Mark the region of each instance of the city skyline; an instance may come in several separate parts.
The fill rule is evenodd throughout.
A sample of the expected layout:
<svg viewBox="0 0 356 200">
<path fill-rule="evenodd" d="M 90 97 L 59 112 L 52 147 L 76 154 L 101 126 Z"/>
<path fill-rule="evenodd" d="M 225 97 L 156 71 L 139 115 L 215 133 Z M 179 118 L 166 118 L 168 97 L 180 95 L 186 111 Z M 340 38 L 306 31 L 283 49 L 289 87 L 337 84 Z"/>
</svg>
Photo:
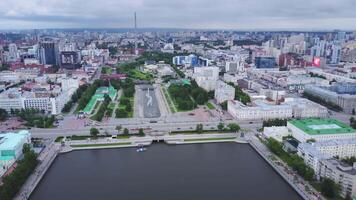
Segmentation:
<svg viewBox="0 0 356 200">
<path fill-rule="evenodd" d="M 289 1 L 274 0 L 262 1 L 254 0 L 250 1 L 234 0 L 222 0 L 217 4 L 211 0 L 194 0 L 183 3 L 177 0 L 169 1 L 156 0 L 114 1 L 109 1 L 101 2 L 97 0 L 91 0 L 83 2 L 79 0 L 70 1 L 66 0 L 59 1 L 55 0 L 46 1 L 38 0 L 27 1 L 21 0 L 5 0 L 0 9 L 0 29 L 69 28 L 129 28 L 133 27 L 133 13 L 137 11 L 138 23 L 138 27 L 143 28 L 160 28 L 215 29 L 256 30 L 326 30 L 339 29 L 352 30 L 356 25 L 356 13 L 353 12 L 356 6 L 352 4 L 352 0 L 332 1 L 328 1 L 321 0 L 309 1 L 301 0 L 289 2 Z"/>
</svg>

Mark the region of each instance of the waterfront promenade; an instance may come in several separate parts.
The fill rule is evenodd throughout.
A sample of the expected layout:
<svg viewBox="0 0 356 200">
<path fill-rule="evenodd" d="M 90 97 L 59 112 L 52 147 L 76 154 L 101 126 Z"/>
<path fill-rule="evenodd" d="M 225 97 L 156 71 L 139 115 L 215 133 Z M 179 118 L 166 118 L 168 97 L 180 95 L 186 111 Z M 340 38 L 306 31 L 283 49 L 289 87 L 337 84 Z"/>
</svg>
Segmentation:
<svg viewBox="0 0 356 200">
<path fill-rule="evenodd" d="M 47 170 L 55 159 L 60 150 L 60 144 L 59 144 L 52 142 L 52 143 L 45 147 L 43 151 L 39 154 L 38 159 L 39 163 L 35 170 L 34 171 L 28 178 L 24 185 L 23 185 L 21 189 L 15 197 L 14 200 L 24 200 L 28 199 L 30 195 L 36 187 L 40 181 L 41 179 L 45 174 Z"/>
<path fill-rule="evenodd" d="M 268 149 L 256 136 L 250 134 L 249 138 L 249 142 L 252 147 L 270 164 L 270 166 L 274 168 L 274 170 L 284 178 L 286 182 L 288 182 L 303 199 L 308 200 L 324 200 L 324 199 L 308 182 L 304 181 L 304 179 L 295 173 L 292 169 L 287 166 Z"/>
</svg>

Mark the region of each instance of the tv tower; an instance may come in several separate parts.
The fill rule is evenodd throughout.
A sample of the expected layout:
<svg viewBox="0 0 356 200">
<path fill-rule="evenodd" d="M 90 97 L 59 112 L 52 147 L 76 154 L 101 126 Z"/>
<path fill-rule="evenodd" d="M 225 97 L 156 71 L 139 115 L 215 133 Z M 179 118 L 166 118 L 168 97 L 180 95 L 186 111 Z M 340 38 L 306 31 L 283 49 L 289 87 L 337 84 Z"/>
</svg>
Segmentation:
<svg viewBox="0 0 356 200">
<path fill-rule="evenodd" d="M 137 19 L 136 12 L 134 12 L 134 27 L 135 31 L 134 29 L 135 35 L 135 44 L 134 51 L 135 55 L 138 55 L 137 44 Z"/>
</svg>

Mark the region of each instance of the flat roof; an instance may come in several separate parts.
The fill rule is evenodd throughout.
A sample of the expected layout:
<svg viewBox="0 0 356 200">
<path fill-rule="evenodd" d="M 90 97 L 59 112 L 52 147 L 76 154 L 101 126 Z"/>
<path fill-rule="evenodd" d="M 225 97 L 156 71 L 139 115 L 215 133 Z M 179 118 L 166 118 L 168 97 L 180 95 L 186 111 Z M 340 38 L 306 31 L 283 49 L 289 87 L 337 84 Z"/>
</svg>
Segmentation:
<svg viewBox="0 0 356 200">
<path fill-rule="evenodd" d="M 1 138 L 0 143 L 0 150 L 14 150 L 17 146 L 24 138 L 29 137 L 30 133 L 28 131 L 24 130 L 17 133 L 10 133 L 0 134 Z"/>
<path fill-rule="evenodd" d="M 296 127 L 300 129 L 307 134 L 312 135 L 316 135 L 335 134 L 346 134 L 344 133 L 356 134 L 356 130 L 345 124 L 337 120 L 328 118 L 329 119 L 319 119 L 312 118 L 308 119 L 298 120 L 293 120 L 287 121 Z"/>
</svg>

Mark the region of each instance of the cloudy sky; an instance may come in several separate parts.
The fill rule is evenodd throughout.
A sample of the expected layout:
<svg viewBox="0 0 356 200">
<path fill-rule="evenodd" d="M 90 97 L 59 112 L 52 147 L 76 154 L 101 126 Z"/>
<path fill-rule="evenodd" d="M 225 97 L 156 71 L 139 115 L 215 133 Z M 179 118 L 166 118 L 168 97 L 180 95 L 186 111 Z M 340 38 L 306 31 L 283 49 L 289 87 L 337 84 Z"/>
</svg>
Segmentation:
<svg viewBox="0 0 356 200">
<path fill-rule="evenodd" d="M 232 29 L 306 29 L 310 30 L 341 29 L 356 30 L 356 5 L 355 0 L 0 0 L 0 29 L 55 28 L 125 28 L 133 26 L 133 12 L 137 12 L 139 27 L 189 28 Z"/>
</svg>

